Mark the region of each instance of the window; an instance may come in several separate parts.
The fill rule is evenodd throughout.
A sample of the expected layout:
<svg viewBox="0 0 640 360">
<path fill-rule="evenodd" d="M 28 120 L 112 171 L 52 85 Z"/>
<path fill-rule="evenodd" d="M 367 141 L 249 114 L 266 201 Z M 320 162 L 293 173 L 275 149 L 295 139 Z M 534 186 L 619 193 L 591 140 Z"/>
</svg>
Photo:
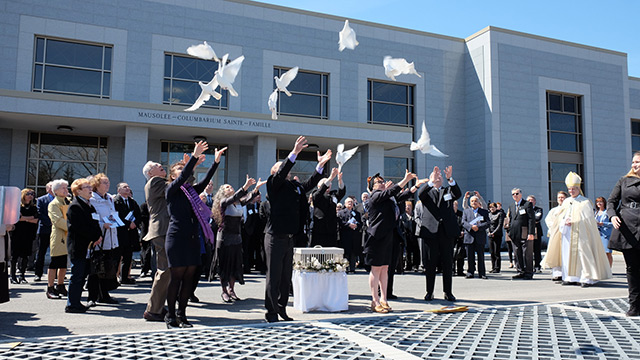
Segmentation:
<svg viewBox="0 0 640 360">
<path fill-rule="evenodd" d="M 201 88 L 197 82 L 201 81 L 206 84 L 212 80 L 218 67 L 218 63 L 212 60 L 204 60 L 190 57 L 171 54 L 165 54 L 164 90 L 163 95 L 163 103 L 171 105 L 185 105 L 190 106 L 194 103 L 201 93 Z M 218 100 L 212 97 L 202 107 L 228 110 L 228 91 L 220 89 L 219 87 L 215 90 L 223 96 Z"/>
<path fill-rule="evenodd" d="M 192 154 L 194 147 L 194 142 L 183 142 L 161 141 L 161 159 L 160 163 L 165 167 L 168 173 L 171 165 L 183 159 L 183 154 Z M 215 157 L 215 148 L 219 149 L 228 145 L 226 145 L 209 143 L 209 149 L 203 153 L 206 155 L 204 164 L 195 168 L 194 173 L 195 178 L 199 181 L 205 177 L 208 170 L 214 161 Z M 214 192 L 217 191 L 218 187 L 226 183 L 226 151 L 222 156 L 218 167 L 212 179 L 214 188 Z"/>
<path fill-rule="evenodd" d="M 76 179 L 94 175 L 101 172 L 106 173 L 107 165 L 107 137 L 97 137 L 40 133 L 30 133 L 27 179 L 27 186 L 36 189 L 38 196 L 45 194 L 45 185 L 52 180 L 59 179 L 67 180 L 70 184 Z"/>
<path fill-rule="evenodd" d="M 548 140 L 549 204 L 550 208 L 557 206 L 557 191 L 567 191 L 564 179 L 571 170 L 584 179 L 583 167 L 582 138 L 582 119 L 581 112 L 582 96 L 575 95 L 547 92 L 547 130 Z M 584 190 L 584 180 L 582 185 Z"/>
<path fill-rule="evenodd" d="M 380 123 L 402 125 L 408 125 L 410 126 L 414 124 L 414 86 L 406 84 L 385 82 L 374 80 L 368 80 L 368 121 L 371 123 Z"/>
<path fill-rule="evenodd" d="M 112 46 L 108 45 L 80 43 L 48 38 L 37 36 L 35 40 L 35 59 L 34 63 L 32 91 L 36 92 L 69 94 L 105 98 L 109 98 L 111 89 L 112 51 Z"/>
<path fill-rule="evenodd" d="M 640 151 L 640 120 L 632 120 L 631 123 L 632 146 L 632 154 L 638 151 Z"/>
<path fill-rule="evenodd" d="M 317 153 L 313 151 L 302 151 L 297 155 L 295 163 L 293 167 L 290 172 L 291 178 L 296 176 L 303 182 L 313 175 L 314 172 L 318 163 L 317 158 Z M 285 161 L 292 150 L 278 150 L 278 161 Z M 326 163 L 323 172 L 324 175 L 328 175 L 329 167 L 329 163 Z"/>
<path fill-rule="evenodd" d="M 565 178 L 570 171 L 577 173 L 580 177 L 584 179 L 583 175 L 582 164 L 549 162 L 549 178 L 550 208 L 557 206 L 557 195 L 558 191 L 567 191 L 567 187 L 565 183 Z M 581 186 L 584 193 L 584 180 Z"/>
<path fill-rule="evenodd" d="M 384 176 L 385 181 L 392 181 L 393 183 L 397 183 L 401 181 L 404 177 L 407 169 L 412 172 L 412 163 L 411 159 L 407 158 L 389 157 L 384 157 Z"/>
<path fill-rule="evenodd" d="M 548 93 L 547 110 L 548 132 L 548 149 L 557 151 L 582 152 L 581 123 L 581 97 L 571 95 Z"/>
<path fill-rule="evenodd" d="M 286 115 L 325 119 L 328 119 L 328 74 L 299 70 L 296 77 L 287 88 L 292 95 L 291 98 L 281 91 L 278 97 L 278 105 L 277 103 L 278 114 Z M 290 69 L 288 68 L 274 67 L 274 75 L 279 77 Z M 273 80 L 273 89 L 277 88 Z"/>
</svg>

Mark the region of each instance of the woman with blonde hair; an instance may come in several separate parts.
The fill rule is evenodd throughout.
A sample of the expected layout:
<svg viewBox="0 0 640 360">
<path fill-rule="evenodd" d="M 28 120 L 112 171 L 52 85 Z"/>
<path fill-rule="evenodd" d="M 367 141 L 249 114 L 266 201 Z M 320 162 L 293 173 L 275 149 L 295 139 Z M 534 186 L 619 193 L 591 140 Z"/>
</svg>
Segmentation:
<svg viewBox="0 0 640 360">
<path fill-rule="evenodd" d="M 108 258 L 117 263 L 114 259 L 120 259 L 119 248 L 119 244 L 117 234 L 117 228 L 105 220 L 113 216 L 117 216 L 112 195 L 108 193 L 110 186 L 110 180 L 104 173 L 100 173 L 90 178 L 93 192 L 89 202 L 95 209 L 97 213 L 98 221 L 103 233 L 102 246 L 101 244 L 102 251 L 106 252 Z M 90 274 L 87 281 L 87 287 L 89 291 L 89 307 L 94 306 L 98 303 L 115 304 L 119 303 L 116 299 L 112 298 L 108 292 L 115 289 L 119 286 L 117 279 L 117 275 L 113 274 L 113 277 L 108 279 L 100 279 L 96 274 Z"/>
<path fill-rule="evenodd" d="M 11 235 L 11 283 L 16 284 L 21 283 L 26 284 L 27 282 L 25 275 L 28 259 L 32 252 L 32 245 L 36 235 L 38 219 L 37 216 L 37 209 L 35 201 L 35 192 L 31 189 L 26 188 L 21 191 L 21 196 L 20 217 Z M 16 269 L 19 264 L 20 276 L 19 281 L 16 275 Z"/>
<path fill-rule="evenodd" d="M 625 260 L 629 295 L 629 309 L 625 315 L 630 316 L 640 316 L 640 205 L 640 187 L 640 151 L 633 154 L 631 168 L 628 173 L 618 180 L 611 193 L 607 202 L 607 212 L 614 227 L 609 242 L 609 249 L 617 250 L 622 252 Z"/>
<path fill-rule="evenodd" d="M 218 226 L 215 257 L 218 264 L 222 290 L 221 297 L 227 303 L 240 300 L 234 290 L 235 281 L 244 284 L 242 242 L 241 231 L 243 211 L 243 206 L 251 202 L 259 194 L 259 188 L 267 182 L 259 179 L 255 188 L 249 196 L 247 196 L 248 189 L 257 182 L 247 175 L 245 184 L 235 192 L 231 185 L 225 184 L 220 187 L 213 199 L 212 214 Z"/>
<path fill-rule="evenodd" d="M 48 286 L 46 295 L 50 299 L 58 299 L 62 296 L 67 296 L 68 294 L 64 286 L 64 279 L 66 274 L 67 264 L 67 254 L 68 254 L 66 242 L 67 236 L 67 212 L 69 205 L 68 194 L 68 181 L 61 179 L 53 181 L 51 187 L 55 197 L 48 205 L 48 214 L 52 224 L 50 240 L 50 253 L 51 259 L 48 271 Z M 54 281 L 57 274 L 57 284 L 54 289 Z"/>
</svg>

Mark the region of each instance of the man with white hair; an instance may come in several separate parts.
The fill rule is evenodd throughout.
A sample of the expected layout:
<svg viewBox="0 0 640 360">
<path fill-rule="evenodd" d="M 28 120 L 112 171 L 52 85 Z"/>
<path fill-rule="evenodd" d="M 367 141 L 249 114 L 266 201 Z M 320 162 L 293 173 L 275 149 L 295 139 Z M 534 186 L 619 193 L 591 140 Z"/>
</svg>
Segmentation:
<svg viewBox="0 0 640 360">
<path fill-rule="evenodd" d="M 164 306 L 167 296 L 168 287 L 171 277 L 168 267 L 168 263 L 165 248 L 165 237 L 169 223 L 169 217 L 165 195 L 165 191 L 167 186 L 167 173 L 160 163 L 149 161 L 144 166 L 142 171 L 146 179 L 148 180 L 145 186 L 145 195 L 149 211 L 149 227 L 147 235 L 143 239 L 143 241 L 150 241 L 155 249 L 157 269 L 153 282 L 151 290 L 150 298 L 142 317 L 148 321 L 164 321 Z"/>
<path fill-rule="evenodd" d="M 304 212 L 302 207 L 307 207 L 306 193 L 315 187 L 322 176 L 324 166 L 331 158 L 331 149 L 322 155 L 318 151 L 318 163 L 313 175 L 306 181 L 302 183 L 290 179 L 290 172 L 298 155 L 307 145 L 306 137 L 300 136 L 296 141 L 293 149 L 286 160 L 274 164 L 267 182 L 267 196 L 270 204 L 270 208 L 265 233 L 265 248 L 267 267 L 265 301 L 265 306 L 267 310 L 265 317 L 268 322 L 277 322 L 279 316 L 286 321 L 292 320 L 286 313 L 292 272 L 293 252 L 293 244 L 294 238 L 300 230 L 300 217 Z"/>
</svg>

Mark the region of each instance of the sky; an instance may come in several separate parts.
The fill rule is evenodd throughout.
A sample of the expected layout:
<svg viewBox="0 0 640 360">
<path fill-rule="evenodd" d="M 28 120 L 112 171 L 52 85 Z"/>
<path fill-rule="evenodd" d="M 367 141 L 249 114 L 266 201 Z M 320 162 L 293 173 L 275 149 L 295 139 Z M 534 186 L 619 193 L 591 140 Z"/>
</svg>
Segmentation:
<svg viewBox="0 0 640 360">
<path fill-rule="evenodd" d="M 510 0 L 435 0 L 402 0 L 398 1 L 378 0 L 262 0 L 262 2 L 328 14 L 347 18 L 367 21 L 461 38 L 465 38 L 488 26 L 492 26 L 625 53 L 627 57 L 629 76 L 640 77 L 640 27 L 631 25 L 640 19 L 640 1 L 636 0 L 568 0 L 560 1 L 540 0 L 536 1 Z"/>
</svg>

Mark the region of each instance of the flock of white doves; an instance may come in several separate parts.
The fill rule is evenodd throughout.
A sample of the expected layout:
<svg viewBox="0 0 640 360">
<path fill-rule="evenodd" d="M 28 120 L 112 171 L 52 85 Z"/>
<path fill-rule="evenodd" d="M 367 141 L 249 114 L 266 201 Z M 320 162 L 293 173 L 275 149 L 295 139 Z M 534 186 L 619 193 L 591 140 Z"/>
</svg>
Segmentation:
<svg viewBox="0 0 640 360">
<path fill-rule="evenodd" d="M 203 44 L 193 45 L 186 50 L 189 55 L 206 60 L 213 60 L 219 63 L 218 67 L 212 80 L 208 83 L 199 82 L 202 92 L 193 105 L 184 111 L 195 111 L 213 96 L 216 100 L 220 100 L 221 94 L 216 91 L 217 87 L 228 90 L 230 95 L 237 98 L 238 94 L 232 86 L 244 59 L 244 55 L 227 63 L 229 53 L 225 54 L 222 59 L 218 58 L 212 47 L 205 40 Z M 268 99 L 268 106 L 272 113 L 272 119 L 277 119 L 277 102 L 280 90 L 288 96 L 293 96 L 286 88 L 297 76 L 299 67 L 295 66 L 280 76 L 275 76 L 276 89 L 271 93 Z M 403 58 L 394 58 L 385 55 L 383 62 L 386 77 L 396 82 L 395 77 L 404 74 L 412 74 L 422 77 L 415 69 L 413 62 L 409 63 Z M 430 142 L 430 137 L 423 120 L 421 135 L 417 142 L 411 142 L 410 147 L 411 152 L 419 150 L 424 154 L 430 154 L 437 157 L 447 157 Z M 355 31 L 349 25 L 349 20 L 345 20 L 344 28 L 339 32 L 339 52 L 347 48 L 353 51 L 358 44 Z M 340 144 L 337 149 L 336 160 L 340 170 L 345 162 L 354 155 L 358 147 L 344 152 L 344 144 Z"/>
</svg>

